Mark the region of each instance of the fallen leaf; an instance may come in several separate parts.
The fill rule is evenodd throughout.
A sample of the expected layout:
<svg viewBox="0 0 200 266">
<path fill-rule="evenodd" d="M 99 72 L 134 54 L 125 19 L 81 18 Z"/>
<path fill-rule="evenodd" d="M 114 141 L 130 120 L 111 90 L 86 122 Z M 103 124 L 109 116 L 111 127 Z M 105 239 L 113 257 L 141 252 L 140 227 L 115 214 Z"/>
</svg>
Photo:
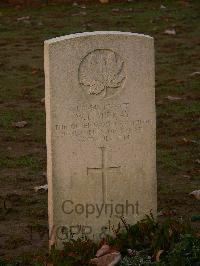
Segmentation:
<svg viewBox="0 0 200 266">
<path fill-rule="evenodd" d="M 136 255 L 137 254 L 136 250 L 128 249 L 127 250 L 128 256 L 132 257 Z"/>
<path fill-rule="evenodd" d="M 21 5 L 16 5 L 15 8 L 17 10 L 21 9 L 22 8 Z"/>
<path fill-rule="evenodd" d="M 7 199 L 3 199 L 3 209 L 8 212 L 9 211 L 12 209 L 12 205 L 11 201 Z"/>
<path fill-rule="evenodd" d="M 184 141 L 182 142 L 187 143 L 192 143 L 196 144 L 197 142 L 198 141 L 186 139 L 185 137 L 181 139 Z"/>
<path fill-rule="evenodd" d="M 38 72 L 35 68 L 31 73 L 33 74 L 31 75 L 34 75 Z"/>
<path fill-rule="evenodd" d="M 90 264 L 94 265 L 98 265 L 99 258 L 98 260 L 98 258 L 94 258 L 90 260 Z"/>
<path fill-rule="evenodd" d="M 188 175 L 181 175 L 185 178 L 191 179 L 190 178 L 192 177 Z"/>
<path fill-rule="evenodd" d="M 42 176 L 45 177 L 47 177 L 47 173 L 46 172 L 42 172 Z"/>
<path fill-rule="evenodd" d="M 192 192 L 188 194 L 194 197 L 195 199 L 200 200 L 200 190 L 194 190 L 196 191 L 192 191 Z"/>
<path fill-rule="evenodd" d="M 19 128 L 25 128 L 23 127 L 27 126 L 28 123 L 25 121 L 18 121 L 20 122 L 12 123 L 13 128 L 14 127 Z"/>
<path fill-rule="evenodd" d="M 176 35 L 176 33 L 175 29 L 168 29 L 164 31 L 165 34 L 172 35 Z"/>
<path fill-rule="evenodd" d="M 115 12 L 119 12 L 119 8 L 113 8 L 112 11 Z"/>
<path fill-rule="evenodd" d="M 182 142 L 188 143 L 188 141 L 185 137 L 181 139 L 184 141 Z"/>
<path fill-rule="evenodd" d="M 197 71 L 190 74 L 191 77 L 198 75 L 200 75 L 200 72 Z"/>
<path fill-rule="evenodd" d="M 77 256 L 78 255 L 74 252 L 69 252 L 67 255 L 67 256 L 76 258 Z"/>
<path fill-rule="evenodd" d="M 161 100 L 159 100 L 155 103 L 158 105 L 162 105 L 163 103 L 163 101 Z"/>
<path fill-rule="evenodd" d="M 78 14 L 85 16 L 88 14 L 84 11 L 82 11 Z"/>
<path fill-rule="evenodd" d="M 161 4 L 160 9 L 166 9 L 166 6 L 165 6 Z"/>
<path fill-rule="evenodd" d="M 110 249 L 110 246 L 106 244 L 105 244 L 97 251 L 96 256 L 97 258 L 106 254 L 109 253 Z"/>
<path fill-rule="evenodd" d="M 46 184 L 44 185 L 34 187 L 35 192 L 37 192 L 41 190 L 43 190 L 47 191 L 48 189 L 48 185 Z"/>
<path fill-rule="evenodd" d="M 197 232 L 196 235 L 200 240 L 200 232 Z"/>
<path fill-rule="evenodd" d="M 102 247 L 103 245 L 107 245 L 107 241 L 105 239 L 101 239 L 99 245 L 99 247 Z"/>
<path fill-rule="evenodd" d="M 121 254 L 118 252 L 112 252 L 114 253 L 110 253 L 105 255 L 98 258 L 95 258 L 90 260 L 91 264 L 99 266 L 114 266 L 118 264 L 121 260 Z"/>
<path fill-rule="evenodd" d="M 21 17 L 17 18 L 17 21 L 23 21 L 31 19 L 30 18 L 30 16 L 23 16 L 25 17 Z"/>
<path fill-rule="evenodd" d="M 125 11 L 130 12 L 134 11 L 133 10 L 133 8 L 128 8 L 126 9 L 125 10 Z"/>
<path fill-rule="evenodd" d="M 169 233 L 170 238 L 171 237 L 173 233 L 173 231 L 170 227 L 168 231 Z"/>
<path fill-rule="evenodd" d="M 165 97 L 165 98 L 171 101 L 182 100 L 182 98 L 180 97 L 172 96 L 169 96 Z"/>
<path fill-rule="evenodd" d="M 156 262 L 160 262 L 160 257 L 163 252 L 165 251 L 163 250 L 159 250 L 156 255 Z"/>
<path fill-rule="evenodd" d="M 195 163 L 200 164 L 200 159 L 196 159 L 195 162 Z"/>
<path fill-rule="evenodd" d="M 99 0 L 100 3 L 104 4 L 105 3 L 109 3 L 109 0 Z"/>
<path fill-rule="evenodd" d="M 45 98 L 42 98 L 40 102 L 43 104 L 45 103 Z"/>
<path fill-rule="evenodd" d="M 158 212 L 158 214 L 156 215 L 161 216 L 167 217 L 172 216 L 176 216 L 176 210 L 165 210 Z"/>
</svg>

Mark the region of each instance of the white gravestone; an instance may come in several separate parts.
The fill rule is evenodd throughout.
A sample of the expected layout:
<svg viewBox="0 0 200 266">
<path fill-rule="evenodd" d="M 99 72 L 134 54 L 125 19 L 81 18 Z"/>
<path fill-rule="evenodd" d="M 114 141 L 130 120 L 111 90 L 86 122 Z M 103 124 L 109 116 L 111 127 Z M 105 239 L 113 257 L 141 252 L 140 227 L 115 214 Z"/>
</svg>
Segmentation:
<svg viewBox="0 0 200 266">
<path fill-rule="evenodd" d="M 156 128 L 154 74 L 154 43 L 152 37 L 140 34 L 117 32 L 92 32 L 74 34 L 45 41 L 45 53 L 46 113 L 49 199 L 48 203 L 49 209 L 50 244 L 55 243 L 59 246 L 63 240 L 85 236 L 97 240 L 112 232 L 118 225 L 122 216 L 130 223 L 134 223 L 142 218 L 151 211 L 156 214 L 157 197 L 156 182 Z"/>
</svg>

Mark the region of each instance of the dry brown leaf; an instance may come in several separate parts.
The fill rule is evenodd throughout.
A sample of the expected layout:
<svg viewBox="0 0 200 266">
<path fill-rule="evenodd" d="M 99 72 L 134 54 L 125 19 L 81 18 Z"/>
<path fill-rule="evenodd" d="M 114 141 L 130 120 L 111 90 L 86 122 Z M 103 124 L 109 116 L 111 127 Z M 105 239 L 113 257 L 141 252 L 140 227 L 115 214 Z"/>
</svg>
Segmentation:
<svg viewBox="0 0 200 266">
<path fill-rule="evenodd" d="M 192 192 L 188 194 L 194 197 L 195 199 L 200 200 L 200 190 L 194 190 L 196 191 L 192 191 Z"/>
<path fill-rule="evenodd" d="M 133 10 L 133 8 L 128 8 L 126 9 L 125 10 L 125 11 L 130 12 L 134 11 Z"/>
<path fill-rule="evenodd" d="M 195 144 L 198 142 L 196 140 L 190 139 L 182 138 L 183 142 L 189 144 Z"/>
<path fill-rule="evenodd" d="M 31 74 L 32 72 L 32 76 L 33 75 L 37 74 L 38 71 L 35 69 L 33 70 L 32 70 Z"/>
<path fill-rule="evenodd" d="M 190 140 L 184 137 L 184 138 L 181 139 L 186 143 L 192 143 L 196 144 L 198 142 L 194 140 Z"/>
<path fill-rule="evenodd" d="M 27 126 L 28 123 L 25 121 L 20 121 L 18 122 L 12 123 L 12 126 L 18 128 L 25 128 L 23 127 Z"/>
<path fill-rule="evenodd" d="M 99 266 L 114 266 L 118 264 L 121 260 L 121 254 L 118 252 L 112 252 L 114 253 L 110 253 L 105 255 L 98 258 L 95 258 L 90 260 L 91 264 Z"/>
<path fill-rule="evenodd" d="M 119 8 L 113 8 L 112 11 L 115 12 L 119 12 L 120 11 Z"/>
<path fill-rule="evenodd" d="M 177 213 L 176 210 L 163 210 L 157 213 L 159 214 L 156 215 L 160 216 L 169 217 L 176 216 Z"/>
<path fill-rule="evenodd" d="M 188 143 L 188 141 L 185 137 L 183 138 L 181 139 L 186 143 Z"/>
<path fill-rule="evenodd" d="M 189 175 L 181 175 L 185 178 L 186 178 L 190 179 L 192 177 Z"/>
<path fill-rule="evenodd" d="M 48 185 L 47 184 L 43 185 L 34 187 L 35 192 L 37 192 L 41 190 L 47 191 L 48 189 Z"/>
<path fill-rule="evenodd" d="M 182 98 L 180 97 L 172 96 L 168 96 L 165 98 L 171 101 L 182 100 Z"/>
<path fill-rule="evenodd" d="M 155 103 L 158 105 L 162 105 L 163 104 L 163 100 L 159 100 Z"/>
<path fill-rule="evenodd" d="M 109 253 L 110 249 L 110 246 L 106 244 L 105 244 L 97 251 L 96 256 L 97 258 L 106 254 Z"/>
<path fill-rule="evenodd" d="M 170 227 L 168 231 L 169 233 L 170 238 L 171 237 L 173 233 L 173 231 Z"/>
<path fill-rule="evenodd" d="M 190 74 L 191 77 L 195 76 L 200 75 L 200 72 L 197 71 Z"/>
<path fill-rule="evenodd" d="M 163 250 L 159 250 L 156 255 L 156 262 L 160 262 L 160 257 L 163 252 L 165 251 Z"/>
<path fill-rule="evenodd" d="M 30 18 L 30 16 L 23 16 L 25 17 L 21 17 L 17 18 L 17 21 L 23 21 L 31 19 Z"/>
<path fill-rule="evenodd" d="M 109 0 L 99 0 L 100 3 L 104 4 L 105 3 L 109 3 Z"/>
<path fill-rule="evenodd" d="M 85 16 L 88 14 L 84 11 L 82 11 L 78 14 Z"/>
<path fill-rule="evenodd" d="M 161 4 L 160 9 L 166 9 L 167 7 Z"/>
<path fill-rule="evenodd" d="M 197 232 L 196 236 L 200 239 L 200 232 Z"/>
<path fill-rule="evenodd" d="M 40 102 L 43 104 L 45 103 L 45 98 L 42 98 Z"/>
<path fill-rule="evenodd" d="M 176 33 L 175 29 L 167 29 L 167 31 L 166 29 L 164 33 L 170 35 L 176 35 Z"/>
<path fill-rule="evenodd" d="M 136 255 L 137 254 L 136 250 L 128 249 L 127 250 L 128 256 L 132 257 Z"/>
</svg>

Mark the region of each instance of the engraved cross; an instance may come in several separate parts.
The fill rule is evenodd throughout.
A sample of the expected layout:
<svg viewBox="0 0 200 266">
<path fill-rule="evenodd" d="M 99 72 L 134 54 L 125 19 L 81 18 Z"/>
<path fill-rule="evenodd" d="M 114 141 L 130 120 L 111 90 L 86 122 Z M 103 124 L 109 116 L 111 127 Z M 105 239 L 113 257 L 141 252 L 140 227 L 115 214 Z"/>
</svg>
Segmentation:
<svg viewBox="0 0 200 266">
<path fill-rule="evenodd" d="M 100 147 L 101 153 L 101 166 L 100 168 L 94 167 L 96 168 L 91 168 L 87 167 L 87 175 L 89 175 L 89 172 L 96 172 L 101 173 L 102 183 L 102 187 L 103 203 L 105 203 L 107 194 L 107 188 L 106 190 L 107 184 L 107 177 L 108 173 L 116 169 L 119 170 L 121 169 L 121 166 L 115 166 L 111 167 L 107 166 L 106 149 L 105 147 Z"/>
</svg>

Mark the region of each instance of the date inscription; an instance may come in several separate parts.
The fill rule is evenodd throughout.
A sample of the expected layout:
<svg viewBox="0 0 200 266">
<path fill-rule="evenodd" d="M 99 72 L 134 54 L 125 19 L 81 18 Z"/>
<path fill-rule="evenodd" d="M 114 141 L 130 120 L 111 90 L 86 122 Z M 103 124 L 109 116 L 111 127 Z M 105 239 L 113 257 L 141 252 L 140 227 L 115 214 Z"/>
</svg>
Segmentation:
<svg viewBox="0 0 200 266">
<path fill-rule="evenodd" d="M 67 112 L 67 116 L 65 121 L 59 122 L 54 124 L 55 137 L 71 137 L 77 140 L 82 142 L 87 141 L 94 141 L 100 139 L 105 141 L 120 140 L 127 141 L 132 139 L 135 134 L 139 134 L 144 130 L 153 126 L 153 120 L 149 119 L 133 119 L 131 116 L 129 103 L 122 103 L 118 104 L 105 104 L 101 105 L 97 104 L 92 104 L 76 105 L 75 107 L 71 107 Z"/>
</svg>

